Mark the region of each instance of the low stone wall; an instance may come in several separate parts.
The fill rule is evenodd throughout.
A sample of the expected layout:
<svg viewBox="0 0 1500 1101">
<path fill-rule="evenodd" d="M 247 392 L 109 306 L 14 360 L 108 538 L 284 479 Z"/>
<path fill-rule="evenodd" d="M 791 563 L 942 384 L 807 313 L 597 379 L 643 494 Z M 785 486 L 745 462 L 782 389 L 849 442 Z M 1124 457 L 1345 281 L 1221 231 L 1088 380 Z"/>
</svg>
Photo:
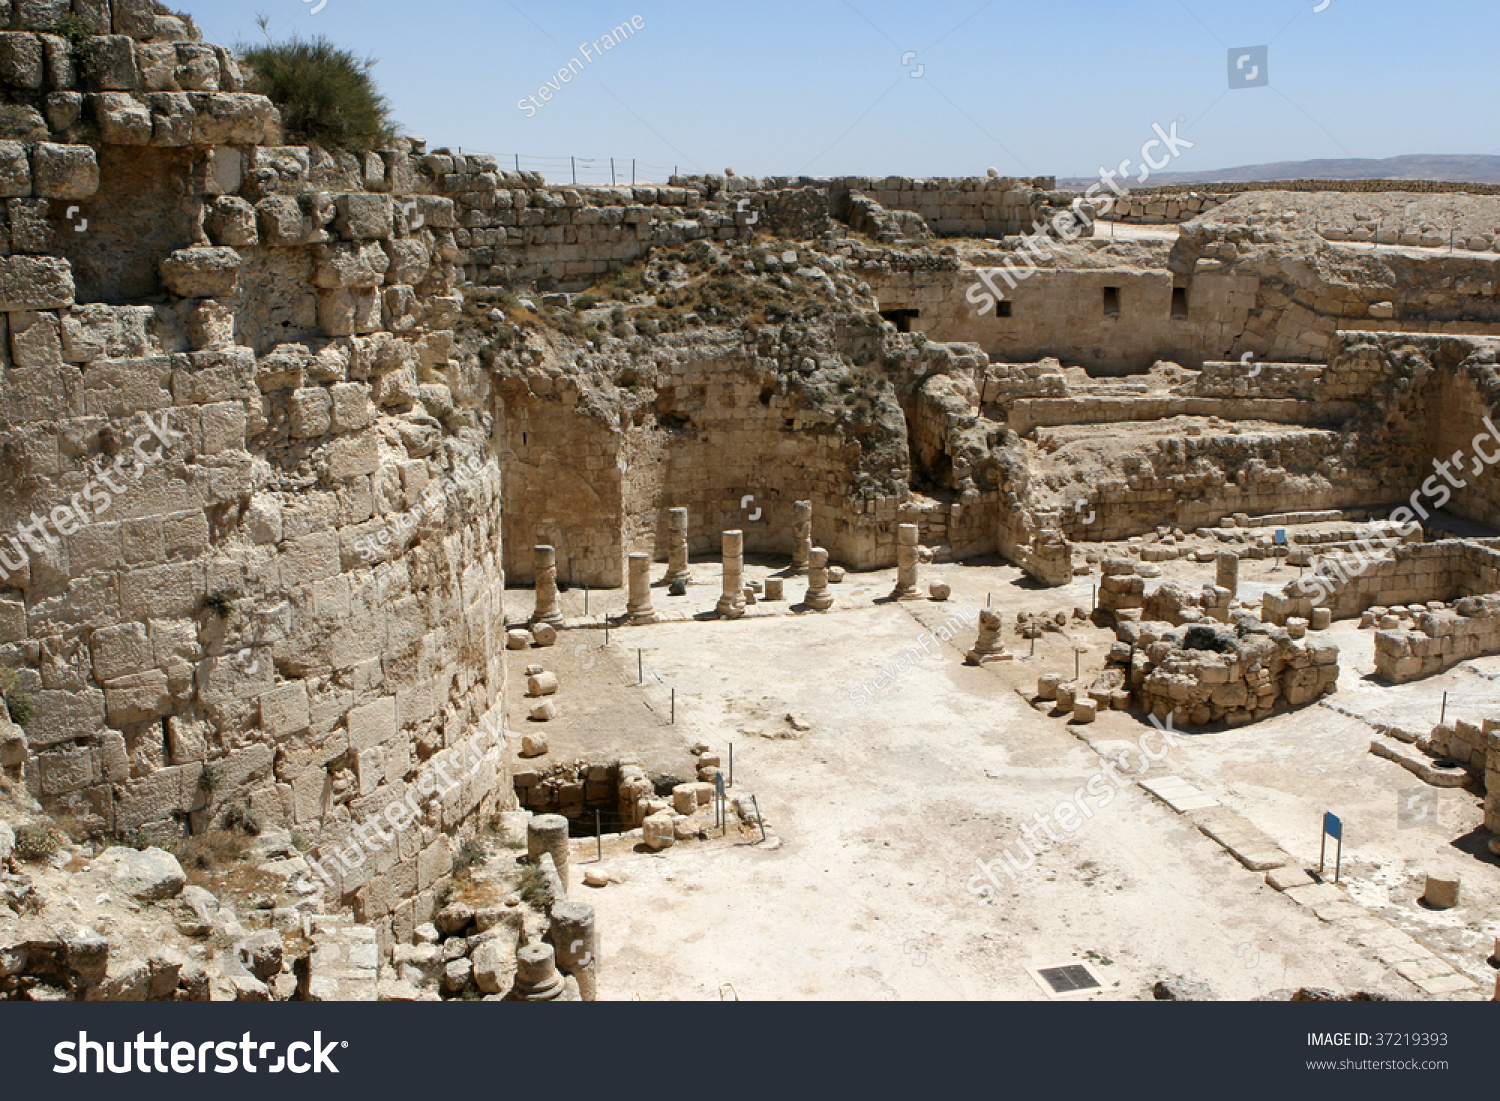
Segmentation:
<svg viewBox="0 0 1500 1101">
<path fill-rule="evenodd" d="M 1182 223 L 1217 207 L 1227 200 L 1225 196 L 1193 192 L 1166 195 L 1134 194 L 1117 200 L 1111 209 L 1100 214 L 1101 220 L 1127 224 L 1159 225 Z"/>
<path fill-rule="evenodd" d="M 1265 627 L 1249 617 L 1242 619 L 1239 630 L 1202 624 L 1173 628 L 1164 623 L 1126 621 L 1115 626 L 1120 642 L 1110 656 L 1112 664 L 1128 664 L 1130 686 L 1140 706 L 1163 721 L 1170 715 L 1175 726 L 1201 726 L 1222 721 L 1234 726 L 1269 717 L 1280 703 L 1299 708 L 1335 691 L 1339 674 L 1337 646 L 1293 639 L 1287 631 Z"/>
<path fill-rule="evenodd" d="M 1451 611 L 1441 611 L 1418 617 L 1415 630 L 1379 630 L 1375 636 L 1375 662 L 1377 675 L 1391 683 L 1404 683 L 1436 674 L 1466 659 L 1500 652 L 1500 596 L 1489 595 L 1458 600 Z"/>
<path fill-rule="evenodd" d="M 1400 545 L 1368 556 L 1363 550 L 1323 558 L 1313 573 L 1288 584 L 1281 593 L 1267 592 L 1264 597 L 1263 617 L 1271 623 L 1284 624 L 1290 617 L 1310 618 L 1314 607 L 1328 607 L 1334 619 L 1353 618 L 1371 607 L 1419 604 L 1500 590 L 1500 552 L 1469 541 L 1447 540 L 1438 542 Z M 1357 568 L 1361 560 L 1368 563 L 1362 571 Z M 1386 538 L 1395 538 L 1393 529 Z"/>
</svg>

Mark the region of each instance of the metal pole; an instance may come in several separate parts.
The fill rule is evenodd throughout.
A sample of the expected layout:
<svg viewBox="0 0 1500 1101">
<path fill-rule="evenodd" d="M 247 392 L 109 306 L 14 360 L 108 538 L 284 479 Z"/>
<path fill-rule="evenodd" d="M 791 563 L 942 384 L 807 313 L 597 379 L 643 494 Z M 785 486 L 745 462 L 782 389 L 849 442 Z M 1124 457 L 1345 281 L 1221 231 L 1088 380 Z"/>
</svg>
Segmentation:
<svg viewBox="0 0 1500 1101">
<path fill-rule="evenodd" d="M 577 183 L 576 162 L 576 157 L 570 157 L 570 161 L 572 168 L 572 181 L 575 187 Z"/>
<path fill-rule="evenodd" d="M 671 725 L 675 725 L 675 696 L 676 692 L 675 687 L 671 689 Z"/>
<path fill-rule="evenodd" d="M 1440 725 L 1445 724 L 1446 714 L 1446 709 L 1448 698 L 1448 692 L 1443 692 L 1442 709 L 1440 719 Z"/>
<path fill-rule="evenodd" d="M 585 615 L 589 615 L 589 589 L 586 583 L 583 585 L 585 596 Z"/>
<path fill-rule="evenodd" d="M 611 181 L 611 186 L 616 186 L 615 160 L 612 156 L 610 159 Z"/>
<path fill-rule="evenodd" d="M 1031 633 L 1031 647 L 1030 656 L 1035 657 L 1036 641 L 1037 635 L 1034 628 Z"/>
<path fill-rule="evenodd" d="M 992 608 L 992 594 L 987 594 L 987 608 Z"/>
<path fill-rule="evenodd" d="M 518 152 L 515 156 L 515 168 L 518 175 L 521 170 L 519 162 L 519 156 Z"/>
<path fill-rule="evenodd" d="M 609 626 L 606 621 L 605 630 L 605 639 L 604 648 L 609 648 Z"/>
<path fill-rule="evenodd" d="M 1075 649 L 1075 680 L 1081 679 L 1081 651 Z"/>
<path fill-rule="evenodd" d="M 728 744 L 729 752 L 729 786 L 733 786 L 734 759 L 732 742 Z"/>
<path fill-rule="evenodd" d="M 758 803 L 755 796 L 752 793 L 752 803 L 756 813 L 757 821 L 760 827 L 763 842 L 767 840 L 765 830 L 763 819 L 758 809 Z"/>
<path fill-rule="evenodd" d="M 636 159 L 632 157 L 632 187 L 636 184 L 637 175 L 636 172 Z"/>
<path fill-rule="evenodd" d="M 602 862 L 602 818 L 600 809 L 596 808 L 596 833 L 597 853 L 598 861 Z"/>
<path fill-rule="evenodd" d="M 1342 829 L 1341 827 L 1337 846 L 1335 884 L 1339 883 L 1341 875 L 1342 834 Z"/>
<path fill-rule="evenodd" d="M 1320 876 L 1323 872 L 1325 867 L 1326 849 L 1326 820 L 1323 824 L 1323 830 L 1320 845 L 1320 857 L 1319 870 Z"/>
<path fill-rule="evenodd" d="M 643 651 L 638 648 L 638 684 L 643 684 L 644 680 L 643 673 Z"/>
</svg>

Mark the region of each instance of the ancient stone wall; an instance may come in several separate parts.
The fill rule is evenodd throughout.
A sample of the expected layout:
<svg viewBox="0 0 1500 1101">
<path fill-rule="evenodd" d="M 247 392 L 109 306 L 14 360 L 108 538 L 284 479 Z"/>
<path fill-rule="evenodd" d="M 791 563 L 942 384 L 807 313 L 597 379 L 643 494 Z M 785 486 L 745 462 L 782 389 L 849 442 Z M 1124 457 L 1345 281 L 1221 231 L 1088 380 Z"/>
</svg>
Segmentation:
<svg viewBox="0 0 1500 1101">
<path fill-rule="evenodd" d="M 1404 683 L 1436 674 L 1466 659 L 1500 652 L 1500 597 L 1492 595 L 1459 599 L 1451 610 L 1440 611 L 1418 617 L 1414 630 L 1382 629 L 1375 633 L 1375 663 L 1377 675 L 1389 683 Z M 1500 555 L 1495 565 L 1489 568 L 1500 575 Z"/>
<path fill-rule="evenodd" d="M 499 470 L 490 451 L 489 382 L 450 359 L 458 273 L 451 199 L 427 195 L 410 144 L 367 158 L 273 145 L 279 118 L 268 100 L 246 93 L 230 52 L 198 43 L 179 19 L 145 0 L 79 0 L 72 12 L 102 33 L 74 40 L 47 32 L 67 4 L 5 5 L 12 30 L 0 32 L 0 78 L 11 101 L 0 115 L 0 172 L 8 204 L 0 283 L 0 438 L 9 477 L 0 493 L 0 657 L 35 701 L 25 781 L 47 807 L 99 832 L 195 833 L 248 811 L 265 825 L 295 827 L 311 846 L 329 902 L 349 902 L 387 938 L 409 936 L 421 899 L 448 870 L 449 838 L 514 800 L 504 756 L 471 770 L 460 745 L 486 714 L 497 729 L 504 688 Z M 409 807 L 399 827 L 388 811 Z"/>
<path fill-rule="evenodd" d="M 1199 624 L 1169 630 L 1164 623 L 1122 623 L 1116 629 L 1128 651 L 1129 683 L 1141 707 L 1163 721 L 1170 715 L 1175 726 L 1201 726 L 1222 721 L 1234 727 L 1268 717 L 1280 705 L 1302 707 L 1337 689 L 1339 647 L 1311 639 L 1293 639 L 1286 631 L 1257 629 L 1241 632 Z"/>
<path fill-rule="evenodd" d="M 1313 574 L 1290 583 L 1280 593 L 1266 592 L 1263 601 L 1263 617 L 1269 622 L 1283 624 L 1291 617 L 1309 618 L 1315 606 L 1328 608 L 1335 619 L 1355 617 L 1372 607 L 1423 604 L 1432 601 L 1450 602 L 1458 598 L 1500 591 L 1500 552 L 1467 540 L 1446 540 L 1432 543 L 1399 545 L 1383 550 L 1377 540 L 1372 542 L 1373 555 L 1361 550 L 1322 559 Z"/>
</svg>

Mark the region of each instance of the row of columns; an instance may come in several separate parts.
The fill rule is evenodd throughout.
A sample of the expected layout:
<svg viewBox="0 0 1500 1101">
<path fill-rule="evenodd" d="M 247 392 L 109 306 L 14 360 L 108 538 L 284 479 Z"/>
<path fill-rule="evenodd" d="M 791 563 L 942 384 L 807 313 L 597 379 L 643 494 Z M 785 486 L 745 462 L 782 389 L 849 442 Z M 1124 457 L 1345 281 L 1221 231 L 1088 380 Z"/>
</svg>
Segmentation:
<svg viewBox="0 0 1500 1101">
<path fill-rule="evenodd" d="M 834 603 L 828 584 L 828 551 L 812 546 L 812 503 L 795 502 L 794 541 L 791 572 L 809 577 L 805 604 L 817 610 L 827 610 Z M 745 615 L 744 532 L 736 530 L 722 533 L 723 589 L 715 610 L 722 618 L 738 618 Z M 534 548 L 536 609 L 529 622 L 559 624 L 563 621 L 558 592 L 555 547 L 540 545 Z M 638 625 L 653 623 L 658 619 L 651 598 L 652 555 L 640 552 L 628 555 L 627 624 Z M 919 526 L 905 523 L 898 528 L 898 576 L 892 599 L 904 601 L 918 599 Z M 690 582 L 687 508 L 673 508 L 668 512 L 668 563 L 666 582 Z"/>
</svg>

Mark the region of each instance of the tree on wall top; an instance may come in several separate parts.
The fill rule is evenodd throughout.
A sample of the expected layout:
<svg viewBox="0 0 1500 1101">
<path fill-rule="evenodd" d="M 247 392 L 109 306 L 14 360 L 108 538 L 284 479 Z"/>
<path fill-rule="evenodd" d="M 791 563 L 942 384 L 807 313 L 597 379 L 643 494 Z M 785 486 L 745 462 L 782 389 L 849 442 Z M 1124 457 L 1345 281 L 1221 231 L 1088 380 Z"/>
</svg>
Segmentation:
<svg viewBox="0 0 1500 1101">
<path fill-rule="evenodd" d="M 285 135 L 291 141 L 357 151 L 368 151 L 388 145 L 396 135 L 388 103 L 378 90 L 371 74 L 376 59 L 362 59 L 321 36 L 309 41 L 296 37 L 284 42 L 271 41 L 268 33 L 266 45 L 238 47 L 241 60 L 251 73 L 251 89 L 269 98 L 281 110 Z M 264 32 L 267 25 L 264 15 L 257 20 Z"/>
</svg>

